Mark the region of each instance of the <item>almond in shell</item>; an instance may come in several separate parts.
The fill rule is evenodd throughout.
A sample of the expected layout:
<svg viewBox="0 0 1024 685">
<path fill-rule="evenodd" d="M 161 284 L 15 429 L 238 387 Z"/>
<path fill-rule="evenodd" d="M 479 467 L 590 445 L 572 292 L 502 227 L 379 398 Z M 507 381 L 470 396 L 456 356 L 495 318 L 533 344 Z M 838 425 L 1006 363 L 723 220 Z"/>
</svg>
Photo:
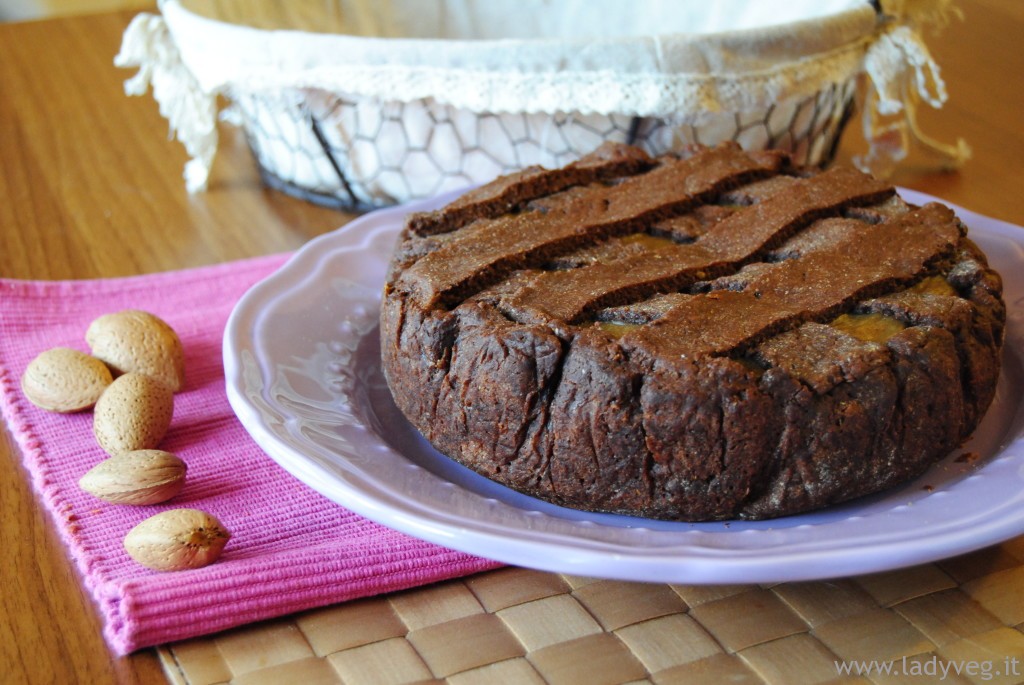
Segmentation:
<svg viewBox="0 0 1024 685">
<path fill-rule="evenodd" d="M 132 529 L 126 536 L 123 544 L 126 551 L 135 561 L 149 568 L 162 571 L 173 571 L 200 568 L 217 560 L 231 536 L 229 531 L 213 516 L 197 509 L 181 508 L 162 512 L 144 520 Z"/>
<path fill-rule="evenodd" d="M 101 316 L 94 320 L 87 329 L 86 340 L 94 356 L 102 360 L 117 374 L 133 372 L 152 376 L 161 380 L 177 393 L 184 385 L 185 376 L 183 346 L 177 333 L 163 320 L 151 313 L 134 309 L 127 309 L 122 311 Z"/>
<path fill-rule="evenodd" d="M 43 409 L 54 412 L 69 413 L 86 410 L 92 407 L 113 379 L 110 371 L 102 361 L 78 350 L 64 347 L 58 347 L 43 352 L 33 359 L 26 368 L 21 380 L 21 387 L 28 400 Z"/>
<path fill-rule="evenodd" d="M 127 452 L 111 457 L 96 465 L 80 478 L 79 487 L 100 499 L 116 504 L 137 505 L 151 505 L 163 502 L 177 495 L 184 485 L 187 468 L 185 462 L 172 453 L 154 449 L 146 449 Z"/>
<path fill-rule="evenodd" d="M 129 451 L 157 448 L 170 426 L 173 413 L 174 395 L 167 385 L 153 377 L 138 373 L 126 373 L 113 381 L 99 398 L 94 408 L 93 431 L 99 445 L 109 454 L 113 456 Z"/>
</svg>

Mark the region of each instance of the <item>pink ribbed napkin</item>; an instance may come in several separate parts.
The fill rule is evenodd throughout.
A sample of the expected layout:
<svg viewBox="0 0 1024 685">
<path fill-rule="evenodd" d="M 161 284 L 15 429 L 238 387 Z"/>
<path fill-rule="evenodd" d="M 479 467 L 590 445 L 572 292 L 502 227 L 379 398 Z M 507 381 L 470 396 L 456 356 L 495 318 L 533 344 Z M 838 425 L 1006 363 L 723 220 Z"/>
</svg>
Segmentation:
<svg viewBox="0 0 1024 685">
<path fill-rule="evenodd" d="M 305 609 L 424 584 L 491 568 L 499 564 L 422 542 L 369 521 L 334 504 L 294 479 L 261 451 L 234 416 L 225 394 L 221 349 L 223 329 L 235 302 L 248 288 L 281 265 L 287 257 L 278 255 L 204 268 L 119 279 L 60 282 L 0 280 L 0 407 L 23 453 L 24 464 L 103 615 L 107 640 L 118 654 Z M 182 493 L 163 506 L 133 507 L 107 504 L 79 490 L 77 478 L 106 456 L 93 439 L 91 413 L 61 415 L 44 412 L 27 401 L 20 390 L 20 377 L 31 359 L 45 349 L 61 345 L 88 351 L 83 337 L 88 324 L 99 315 L 128 308 L 148 310 L 166 320 L 181 336 L 186 354 L 187 386 L 176 398 L 173 423 L 160 448 L 176 453 L 188 463 L 188 481 Z M 162 574 L 143 568 L 129 558 L 121 545 L 124 536 L 137 522 L 161 510 L 184 506 L 202 509 L 219 518 L 234 533 L 220 560 L 207 568 Z"/>
</svg>

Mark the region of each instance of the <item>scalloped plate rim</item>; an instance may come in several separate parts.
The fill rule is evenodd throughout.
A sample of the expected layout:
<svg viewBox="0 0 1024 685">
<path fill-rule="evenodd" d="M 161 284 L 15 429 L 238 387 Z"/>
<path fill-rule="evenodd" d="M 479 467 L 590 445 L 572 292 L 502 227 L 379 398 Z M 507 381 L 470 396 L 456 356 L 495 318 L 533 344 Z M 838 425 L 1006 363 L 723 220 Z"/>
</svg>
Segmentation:
<svg viewBox="0 0 1024 685">
<path fill-rule="evenodd" d="M 269 408 L 285 423 L 268 422 L 268 407 L 259 407 L 272 383 L 271 361 L 284 352 L 267 348 L 256 332 L 275 301 L 310 289 L 325 288 L 321 273 L 331 261 L 357 257 L 364 264 L 369 243 L 398 230 L 406 213 L 441 207 L 463 191 L 457 191 L 433 199 L 372 212 L 305 244 L 283 266 L 242 295 L 227 322 L 223 344 L 226 388 L 230 404 L 244 427 L 268 455 L 296 478 L 337 503 L 378 523 L 447 547 L 508 563 L 550 571 L 638 581 L 690 583 L 775 582 L 815 579 L 881 571 L 944 558 L 990 545 L 1024 532 L 1024 497 L 986 506 L 982 510 L 921 529 L 909 525 L 899 517 L 922 518 L 911 506 L 896 506 L 887 513 L 897 532 L 868 539 L 833 534 L 839 526 L 865 520 L 857 502 L 841 505 L 845 513 L 841 521 L 820 520 L 813 515 L 789 517 L 751 527 L 749 522 L 710 524 L 675 524 L 676 530 L 655 530 L 665 523 L 620 517 L 624 522 L 609 526 L 607 516 L 568 512 L 577 519 L 567 522 L 556 514 L 523 512 L 525 527 L 485 518 L 460 516 L 420 502 L 417 493 L 395 492 L 354 466 L 361 454 L 331 453 L 318 444 L 306 444 L 291 431 L 304 420 L 279 406 Z M 1024 229 L 971 212 L 947 202 L 974 232 L 1011 241 L 1018 249 L 1017 261 L 1024 265 Z M 975 472 L 1012 468 L 1024 484 L 1024 438 L 1016 434 L 1008 445 Z M 1011 353 L 1016 375 L 1021 373 L 1016 333 L 1007 337 L 1006 360 Z M 917 205 L 938 198 L 901 188 L 900 194 Z M 258 400 L 246 388 L 246 375 L 264 391 Z M 367 442 L 390 458 L 403 459 L 401 452 Z M 752 543 L 770 534 L 782 543 L 760 546 Z M 1019 404 L 1010 408 L 1015 427 L 1024 413 Z M 1012 314 L 1024 305 L 1020 296 L 1014 303 L 1005 297 Z M 792 532 L 819 529 L 808 541 Z M 546 520 L 550 529 L 533 527 Z M 323 460 L 334 461 L 331 468 L 324 467 Z M 990 518 L 973 521 L 986 512 Z M 667 535 L 673 544 L 661 544 Z M 386 258 L 378 246 L 376 256 Z"/>
</svg>

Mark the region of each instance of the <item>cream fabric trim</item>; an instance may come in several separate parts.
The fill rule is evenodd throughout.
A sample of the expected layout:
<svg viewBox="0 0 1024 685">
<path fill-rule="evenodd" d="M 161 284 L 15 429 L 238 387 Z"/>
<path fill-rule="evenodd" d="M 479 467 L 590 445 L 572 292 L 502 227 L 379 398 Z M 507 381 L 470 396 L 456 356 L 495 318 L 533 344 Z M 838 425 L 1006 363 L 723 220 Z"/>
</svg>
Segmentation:
<svg viewBox="0 0 1024 685">
<path fill-rule="evenodd" d="M 205 189 L 218 143 L 216 93 L 203 90 L 194 76 L 181 62 L 180 54 L 163 18 L 156 15 L 144 13 L 135 17 L 125 32 L 120 50 L 114 61 L 115 65 L 121 67 L 139 67 L 138 73 L 124 83 L 127 95 L 144 95 L 152 85 L 154 99 L 158 102 L 161 114 L 168 120 L 172 134 L 182 142 L 191 158 L 184 170 L 186 188 L 190 193 Z"/>
<path fill-rule="evenodd" d="M 754 111 L 789 97 L 810 95 L 825 87 L 866 73 L 871 85 L 863 122 L 871 150 L 862 163 L 884 170 L 903 157 L 912 139 L 931 147 L 953 167 L 970 155 L 965 143 L 947 147 L 925 138 L 915 124 L 914 108 L 918 99 L 940 108 L 948 97 L 938 69 L 915 27 L 927 8 L 945 12 L 949 2 L 902 2 L 882 21 L 867 4 L 833 16 L 762 29 L 710 34 L 680 34 L 595 40 L 477 41 L 387 40 L 340 35 L 258 30 L 206 19 L 186 11 L 177 0 L 164 0 L 160 15 L 139 14 L 127 28 L 115 65 L 140 69 L 126 84 L 128 94 L 142 94 L 150 84 L 164 115 L 192 158 L 184 173 L 189 192 L 205 189 L 216 146 L 216 95 L 311 88 L 379 101 L 411 101 L 428 98 L 473 112 L 578 112 L 660 117 L 695 125 L 713 113 Z M 897 123 L 882 120 L 896 115 Z"/>
</svg>

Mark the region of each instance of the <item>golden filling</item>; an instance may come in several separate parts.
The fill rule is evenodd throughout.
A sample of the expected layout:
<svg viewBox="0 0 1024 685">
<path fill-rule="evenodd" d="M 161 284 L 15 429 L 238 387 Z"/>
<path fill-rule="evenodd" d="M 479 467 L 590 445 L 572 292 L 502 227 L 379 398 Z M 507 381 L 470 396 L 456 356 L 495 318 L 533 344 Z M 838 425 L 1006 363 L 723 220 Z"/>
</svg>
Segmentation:
<svg viewBox="0 0 1024 685">
<path fill-rule="evenodd" d="M 599 321 L 595 323 L 599 329 L 617 339 L 620 338 L 630 331 L 639 327 L 640 325 L 617 322 L 607 322 Z"/>
<path fill-rule="evenodd" d="M 943 276 L 931 276 L 924 279 L 908 289 L 908 292 L 923 294 L 927 294 L 947 296 L 956 296 L 957 294 L 954 289 Z"/>
<path fill-rule="evenodd" d="M 906 327 L 904 323 L 893 317 L 878 313 L 866 314 L 844 314 L 833 320 L 829 325 L 854 337 L 867 342 L 885 343 L 894 335 L 902 331 Z M 943 276 L 929 276 L 908 289 L 907 292 L 944 296 L 956 296 L 956 291 Z"/>
<path fill-rule="evenodd" d="M 829 325 L 847 334 L 867 342 L 885 343 L 890 338 L 904 329 L 905 325 L 899 320 L 889 316 L 877 313 L 869 313 L 867 314 L 843 314 L 832 321 Z"/>
<path fill-rule="evenodd" d="M 633 243 L 638 243 L 645 247 L 653 249 L 663 248 L 670 245 L 675 245 L 674 241 L 668 238 L 653 235 L 646 233 L 640 232 L 627 235 L 621 238 L 621 242 L 626 244 Z"/>
</svg>

